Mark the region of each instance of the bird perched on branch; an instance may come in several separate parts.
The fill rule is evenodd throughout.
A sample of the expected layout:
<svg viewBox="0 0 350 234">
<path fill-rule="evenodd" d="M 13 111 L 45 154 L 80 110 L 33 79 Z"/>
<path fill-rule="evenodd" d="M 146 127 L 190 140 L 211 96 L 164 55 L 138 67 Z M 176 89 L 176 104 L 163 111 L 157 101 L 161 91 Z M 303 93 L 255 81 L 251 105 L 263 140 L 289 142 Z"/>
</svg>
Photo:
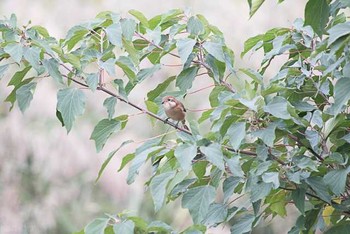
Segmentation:
<svg viewBox="0 0 350 234">
<path fill-rule="evenodd" d="M 177 126 L 179 122 L 181 122 L 183 126 L 184 129 L 189 130 L 185 123 L 186 110 L 183 104 L 174 97 L 172 96 L 164 96 L 162 100 L 162 104 L 164 108 L 166 114 L 168 118 L 167 117 L 166 122 L 169 118 L 173 120 L 178 121 L 176 125 Z"/>
</svg>

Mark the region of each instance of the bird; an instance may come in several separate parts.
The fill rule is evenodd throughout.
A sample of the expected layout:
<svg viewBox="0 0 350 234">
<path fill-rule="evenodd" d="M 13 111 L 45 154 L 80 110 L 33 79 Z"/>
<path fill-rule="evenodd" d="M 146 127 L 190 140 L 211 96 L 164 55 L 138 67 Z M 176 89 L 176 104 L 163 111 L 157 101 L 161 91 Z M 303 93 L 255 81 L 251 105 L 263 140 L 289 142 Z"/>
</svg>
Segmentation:
<svg viewBox="0 0 350 234">
<path fill-rule="evenodd" d="M 177 121 L 176 127 L 180 121 L 181 122 L 183 126 L 184 129 L 189 130 L 189 129 L 186 124 L 185 118 L 186 114 L 186 110 L 183 104 L 173 96 L 165 96 L 164 98 L 163 96 L 162 103 L 163 107 L 168 118 L 165 120 L 167 121 L 170 119 Z"/>
</svg>

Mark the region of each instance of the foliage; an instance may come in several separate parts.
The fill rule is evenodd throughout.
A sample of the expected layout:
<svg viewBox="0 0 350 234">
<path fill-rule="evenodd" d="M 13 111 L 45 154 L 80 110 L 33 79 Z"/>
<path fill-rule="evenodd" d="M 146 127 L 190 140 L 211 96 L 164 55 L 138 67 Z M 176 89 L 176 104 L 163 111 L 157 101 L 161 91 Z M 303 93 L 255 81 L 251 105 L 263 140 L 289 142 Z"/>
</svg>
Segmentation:
<svg viewBox="0 0 350 234">
<path fill-rule="evenodd" d="M 60 88 L 57 93 L 57 116 L 69 133 L 76 118 L 84 113 L 86 100 L 85 92 L 78 87 L 87 87 L 93 92 L 99 91 L 110 95 L 103 104 L 109 115 L 97 124 L 91 135 L 99 152 L 111 135 L 124 129 L 128 121 L 128 115 L 115 116 L 115 105 L 117 101 L 123 102 L 177 129 L 175 144 L 169 145 L 163 137 L 149 140 L 123 159 L 121 169 L 130 164 L 127 182 L 132 183 L 143 165 L 150 160 L 154 166 L 154 171 L 147 183 L 157 212 L 167 203 L 180 198 L 182 207 L 189 209 L 194 225 L 180 233 L 204 233 L 208 227 L 229 223 L 232 233 L 249 233 L 260 221 L 269 217 L 287 216 L 286 204 L 293 204 L 301 213 L 290 233 L 309 233 L 318 230 L 329 232 L 347 230 L 350 222 L 349 157 L 350 135 L 349 131 L 350 67 L 349 51 L 350 23 L 343 9 L 350 7 L 347 1 L 309 0 L 305 8 L 305 21 L 297 18 L 291 28 L 275 28 L 247 40 L 241 56 L 259 50 L 263 51 L 264 57 L 258 70 L 234 68 L 234 52 L 226 46 L 222 33 L 201 15 L 190 15 L 180 10 L 175 10 L 147 19 L 141 12 L 130 10 L 131 18 L 124 18 L 111 12 L 102 12 L 94 20 L 72 27 L 64 39 L 58 40 L 50 36 L 44 27 L 27 25 L 19 29 L 15 14 L 8 19 L 0 21 L 1 42 L 0 57 L 0 78 L 8 73 L 10 65 L 16 70 L 8 84 L 15 87 L 5 101 L 14 105 L 16 101 L 22 113 L 30 104 L 38 82 L 43 82 L 52 77 Z M 208 98 L 212 109 L 204 112 L 198 121 L 191 121 L 190 132 L 168 122 L 158 107 L 169 85 L 174 83 L 177 89 L 176 96 L 182 96 L 204 72 L 212 78 L 213 88 Z M 96 219 L 87 225 L 80 233 L 143 233 L 147 232 L 168 233 L 176 230 L 161 221 L 146 222 L 139 217 L 118 214 Z M 148 92 L 147 111 L 127 99 L 135 87 L 149 79 L 160 69 L 164 69 L 161 62 L 164 57 L 173 57 L 182 63 L 182 71 L 175 76 L 169 77 Z M 114 89 L 108 89 L 102 85 L 104 73 L 116 78 L 116 69 L 123 72 L 124 77 L 114 79 L 112 83 Z M 284 61 L 272 78 L 268 76 L 266 71 L 277 57 Z M 110 153 L 98 174 L 99 178 L 107 164 L 120 148 L 132 140 L 127 140 L 117 149 Z M 252 16 L 264 1 L 249 1 Z M 210 124 L 212 132 L 200 134 L 198 128 L 204 124 Z M 321 5 L 321 11 L 314 10 Z"/>
</svg>

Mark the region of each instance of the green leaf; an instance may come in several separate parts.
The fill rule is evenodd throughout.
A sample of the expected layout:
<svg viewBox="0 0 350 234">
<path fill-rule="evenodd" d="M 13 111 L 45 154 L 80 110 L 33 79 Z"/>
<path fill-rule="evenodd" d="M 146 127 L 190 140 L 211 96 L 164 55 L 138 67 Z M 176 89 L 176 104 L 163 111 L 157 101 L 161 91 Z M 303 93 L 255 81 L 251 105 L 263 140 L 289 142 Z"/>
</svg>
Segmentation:
<svg viewBox="0 0 350 234">
<path fill-rule="evenodd" d="M 147 229 L 148 233 L 165 233 L 163 232 L 169 233 L 173 233 L 173 231 L 172 227 L 165 223 L 161 221 L 155 220 L 157 221 L 153 221 L 148 225 Z"/>
<path fill-rule="evenodd" d="M 50 76 L 59 83 L 64 84 L 63 79 L 58 67 L 59 67 L 59 63 L 54 59 L 52 58 L 50 59 L 44 59 L 43 62 L 44 67 L 46 68 Z"/>
<path fill-rule="evenodd" d="M 213 203 L 209 205 L 209 210 L 207 214 L 207 215 L 203 221 L 203 223 L 207 226 L 211 226 L 224 222 L 227 216 L 228 212 L 227 205 L 223 204 Z"/>
<path fill-rule="evenodd" d="M 47 29 L 39 25 L 34 25 L 36 26 L 33 26 L 30 28 L 35 30 L 41 35 L 45 38 L 51 37 L 50 36 L 47 30 Z"/>
<path fill-rule="evenodd" d="M 4 51 L 9 54 L 14 61 L 18 63 L 20 63 L 23 55 L 23 48 L 21 44 L 17 43 L 10 43 L 4 47 Z"/>
<path fill-rule="evenodd" d="M 177 76 L 171 76 L 163 82 L 159 84 L 158 84 L 156 88 L 147 93 L 147 96 L 149 101 L 153 101 L 156 98 L 162 93 L 166 90 L 169 85 L 176 77 Z"/>
<path fill-rule="evenodd" d="M 188 189 L 184 194 L 182 198 L 182 207 L 189 209 L 189 211 L 192 217 L 193 221 L 193 222 L 197 224 L 202 222 L 207 215 L 209 210 L 210 205 L 215 199 L 216 194 L 215 189 L 213 186 L 206 185 Z"/>
<path fill-rule="evenodd" d="M 9 67 L 9 64 L 4 64 L 6 65 L 1 65 L 0 68 L 0 81 L 1 79 L 5 74 Z"/>
<path fill-rule="evenodd" d="M 231 228 L 231 234 L 242 234 L 250 232 L 252 229 L 252 225 L 255 219 L 255 215 L 251 214 L 248 213 L 241 216 L 237 219 L 236 219 Z"/>
<path fill-rule="evenodd" d="M 261 199 L 265 198 L 270 192 L 272 188 L 272 183 L 271 183 L 257 182 L 259 183 L 255 183 L 250 187 L 251 191 L 251 197 L 250 195 L 251 202 L 256 202 Z"/>
<path fill-rule="evenodd" d="M 226 178 L 223 183 L 224 201 L 225 202 L 227 202 L 233 194 L 234 192 L 234 190 L 239 184 L 242 180 L 240 177 L 233 176 L 229 176 L 231 177 Z"/>
<path fill-rule="evenodd" d="M 278 118 L 286 119 L 290 119 L 291 117 L 288 111 L 288 101 L 284 98 L 280 96 L 276 96 L 265 106 L 264 107 L 264 111 L 269 113 Z"/>
<path fill-rule="evenodd" d="M 199 67 L 194 66 L 192 67 L 186 68 L 186 69 L 180 72 L 176 79 L 176 85 L 181 91 L 185 92 L 192 87 L 192 84 L 196 76 L 199 69 Z"/>
<path fill-rule="evenodd" d="M 206 156 L 207 160 L 217 167 L 221 170 L 224 170 L 224 165 L 223 154 L 221 149 L 221 145 L 217 143 L 213 143 L 207 146 L 202 146 L 200 147 L 200 151 Z"/>
<path fill-rule="evenodd" d="M 192 35 L 197 36 L 202 34 L 203 32 L 204 34 L 204 27 L 202 23 L 197 17 L 193 16 L 188 20 L 187 27 L 187 31 Z"/>
<path fill-rule="evenodd" d="M 305 181 L 316 193 L 317 196 L 324 201 L 330 204 L 331 202 L 331 197 L 327 190 L 327 187 L 324 181 L 321 177 L 310 177 L 305 180 Z"/>
<path fill-rule="evenodd" d="M 263 39 L 264 35 L 262 34 L 252 37 L 245 41 L 244 45 L 244 49 L 242 53 L 241 54 L 241 58 L 249 51 L 255 47 L 258 46 L 256 47 L 262 46 Z M 262 42 L 259 44 L 257 43 Z"/>
<path fill-rule="evenodd" d="M 120 47 L 122 47 L 122 28 L 120 23 L 118 22 L 119 23 L 114 23 L 109 26 L 105 29 L 107 36 L 108 40 L 114 45 Z"/>
<path fill-rule="evenodd" d="M 333 226 L 327 230 L 327 231 L 323 233 L 326 234 L 347 234 L 349 232 L 350 228 L 350 224 L 345 222 L 346 223 L 335 224 L 337 225 Z"/>
<path fill-rule="evenodd" d="M 105 69 L 109 76 L 114 77 L 116 76 L 115 65 L 115 59 L 113 58 L 109 58 L 109 59 L 103 62 L 101 61 L 99 62 L 99 66 L 104 69 Z"/>
<path fill-rule="evenodd" d="M 29 70 L 33 67 L 30 66 L 26 67 L 22 70 L 21 71 L 17 71 L 13 76 L 8 84 L 8 86 L 12 85 L 16 87 L 17 86 L 20 84 L 25 76 L 29 71 Z"/>
<path fill-rule="evenodd" d="M 82 42 L 83 40 L 89 32 L 89 30 L 83 28 L 81 29 L 76 30 L 72 36 L 67 38 L 68 40 L 65 41 L 65 45 L 67 45 L 68 52 L 69 51 L 71 51 L 77 43 Z"/>
<path fill-rule="evenodd" d="M 84 94 L 80 89 L 74 88 L 66 88 L 58 91 L 57 96 L 57 110 L 61 113 L 63 121 L 68 132 L 70 131 L 76 118 L 84 113 L 85 107 L 86 98 Z"/>
<path fill-rule="evenodd" d="M 122 34 L 127 41 L 131 41 L 134 35 L 134 33 L 136 29 L 136 22 L 132 19 L 123 19 L 121 20 Z"/>
<path fill-rule="evenodd" d="M 191 54 L 196 43 L 196 40 L 189 38 L 182 38 L 177 41 L 176 46 L 178 50 L 179 55 L 183 64 L 185 64 L 190 54 Z"/>
<path fill-rule="evenodd" d="M 81 62 L 79 57 L 74 54 L 64 54 L 62 59 L 64 62 L 68 62 L 69 63 L 75 68 L 79 70 L 81 69 Z"/>
<path fill-rule="evenodd" d="M 140 70 L 137 75 L 137 81 L 138 83 L 141 82 L 147 78 L 151 76 L 157 71 L 160 69 L 160 64 L 158 64 L 154 66 L 149 68 L 145 68 Z"/>
<path fill-rule="evenodd" d="M 108 119 L 110 120 L 112 119 L 115 112 L 115 107 L 117 102 L 117 98 L 113 97 L 109 97 L 104 100 L 103 105 L 107 110 L 108 115 Z"/>
<path fill-rule="evenodd" d="M 328 46 L 329 46 L 335 42 L 337 40 L 342 37 L 350 34 L 350 22 L 344 22 L 346 23 L 341 23 L 336 25 L 332 27 L 328 30 L 329 35 L 328 42 Z"/>
<path fill-rule="evenodd" d="M 16 90 L 16 98 L 18 102 L 18 105 L 22 113 L 26 110 L 33 98 L 34 91 L 37 83 L 33 82 L 32 82 L 22 86 Z"/>
<path fill-rule="evenodd" d="M 134 234 L 135 225 L 133 221 L 129 220 L 124 220 L 123 222 L 119 222 L 113 225 L 113 229 L 114 233 L 119 234 L 117 233 L 128 234 Z"/>
<path fill-rule="evenodd" d="M 240 156 L 238 155 L 236 155 L 230 158 L 231 159 L 226 159 L 227 165 L 229 168 L 231 172 L 234 176 L 240 177 L 244 177 L 244 173 L 241 167 L 240 162 Z"/>
<path fill-rule="evenodd" d="M 147 28 L 149 27 L 149 24 L 147 19 L 143 14 L 142 12 L 132 9 L 133 10 L 129 10 L 128 12 L 140 21 L 141 24 Z"/>
<path fill-rule="evenodd" d="M 108 224 L 109 220 L 109 218 L 97 218 L 88 224 L 84 229 L 84 233 L 87 234 L 104 234 L 104 231 Z"/>
<path fill-rule="evenodd" d="M 339 196 L 340 195 L 344 192 L 346 184 L 348 174 L 350 171 L 350 167 L 346 168 L 348 169 L 342 169 L 329 171 L 324 177 L 324 181 L 335 195 Z"/>
<path fill-rule="evenodd" d="M 130 153 L 123 157 L 121 164 L 118 170 L 119 173 L 130 161 L 132 161 L 135 157 L 135 153 Z"/>
<path fill-rule="evenodd" d="M 350 87 L 350 78 L 348 77 L 341 77 L 336 83 L 334 89 L 334 104 L 331 106 L 330 111 L 331 114 L 335 115 L 339 114 L 347 103 L 350 98 L 350 91 L 349 93 Z"/>
<path fill-rule="evenodd" d="M 41 49 L 37 47 L 25 47 L 24 50 L 24 57 L 30 64 L 38 73 L 38 74 L 42 74 L 44 71 L 44 70 L 40 65 L 40 57 Z"/>
<path fill-rule="evenodd" d="M 250 11 L 249 13 L 250 17 L 252 17 L 264 2 L 266 0 L 248 0 L 248 4 L 249 4 Z"/>
<path fill-rule="evenodd" d="M 303 188 L 299 188 L 297 189 L 292 191 L 292 198 L 294 202 L 295 205 L 301 213 L 302 214 L 304 215 L 305 213 L 305 198 L 306 190 Z"/>
<path fill-rule="evenodd" d="M 276 125 L 274 124 L 270 124 L 267 128 L 255 131 L 256 132 L 252 132 L 252 135 L 261 139 L 267 146 L 272 147 L 273 147 L 274 141 L 276 137 L 275 133 Z"/>
<path fill-rule="evenodd" d="M 105 144 L 108 139 L 112 134 L 113 133 L 121 129 L 121 123 L 115 119 L 103 119 L 96 125 L 90 137 L 90 139 L 94 140 L 95 141 L 96 151 L 99 152 L 102 150 Z"/>
<path fill-rule="evenodd" d="M 206 41 L 207 42 L 203 43 L 203 48 L 210 54 L 215 58 L 220 61 L 222 62 L 226 62 L 225 61 L 224 55 L 223 48 L 222 44 L 214 42 Z"/>
<path fill-rule="evenodd" d="M 174 152 L 174 154 L 180 164 L 181 168 L 185 171 L 187 171 L 191 170 L 192 166 L 192 161 L 195 156 L 196 156 L 197 152 L 197 146 L 192 144 L 185 143 L 178 146 L 176 148 Z"/>
<path fill-rule="evenodd" d="M 163 205 L 165 198 L 166 188 L 170 180 L 174 177 L 175 173 L 174 171 L 170 171 L 156 176 L 151 180 L 150 185 L 150 191 L 153 199 L 155 211 L 157 212 Z"/>
<path fill-rule="evenodd" d="M 273 188 L 275 189 L 279 188 L 280 184 L 279 179 L 279 173 L 277 172 L 265 172 L 262 176 L 262 180 L 266 183 L 271 183 L 273 184 Z"/>
<path fill-rule="evenodd" d="M 125 145 L 131 143 L 135 141 L 129 140 L 126 141 L 124 141 L 117 149 L 112 151 L 113 152 L 110 152 L 107 158 L 102 165 L 98 173 L 98 175 L 95 181 L 96 184 L 97 182 L 101 176 L 105 168 L 116 153 L 117 152 Z"/>
<path fill-rule="evenodd" d="M 306 25 L 310 25 L 313 29 L 318 35 L 320 38 L 323 34 L 324 30 L 327 25 L 328 21 L 330 8 L 328 3 L 327 0 L 309 0 L 306 5 L 305 10 L 305 23 Z"/>
<path fill-rule="evenodd" d="M 96 73 L 89 73 L 88 75 L 87 73 L 86 80 L 86 84 L 89 86 L 90 90 L 95 91 L 97 88 L 99 84 L 99 75 Z"/>
<path fill-rule="evenodd" d="M 243 122 L 239 122 L 232 124 L 227 131 L 227 135 L 229 136 L 229 140 L 231 145 L 233 149 L 238 150 L 241 144 L 245 137 L 246 133 L 246 124 Z"/>
</svg>

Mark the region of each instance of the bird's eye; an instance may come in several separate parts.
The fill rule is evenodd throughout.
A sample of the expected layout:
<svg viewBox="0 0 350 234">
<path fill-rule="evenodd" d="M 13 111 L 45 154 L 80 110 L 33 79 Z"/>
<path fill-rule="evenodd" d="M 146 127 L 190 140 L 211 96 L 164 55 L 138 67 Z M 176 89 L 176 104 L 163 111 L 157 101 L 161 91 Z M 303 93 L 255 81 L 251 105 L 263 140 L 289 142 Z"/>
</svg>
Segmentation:
<svg viewBox="0 0 350 234">
<path fill-rule="evenodd" d="M 168 97 L 168 101 L 171 101 L 170 97 L 169 99 Z"/>
</svg>

